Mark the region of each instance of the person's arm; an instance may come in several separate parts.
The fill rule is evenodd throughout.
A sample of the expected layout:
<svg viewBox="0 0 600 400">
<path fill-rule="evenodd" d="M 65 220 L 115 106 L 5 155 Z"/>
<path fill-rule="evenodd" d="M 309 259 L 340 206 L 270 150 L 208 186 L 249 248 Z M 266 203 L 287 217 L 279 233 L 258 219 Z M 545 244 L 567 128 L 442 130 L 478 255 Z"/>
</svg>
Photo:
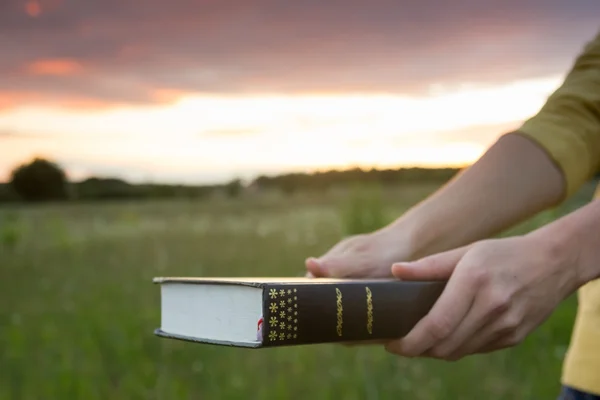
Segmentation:
<svg viewBox="0 0 600 400">
<path fill-rule="evenodd" d="M 416 255 L 420 256 L 461 246 L 490 236 L 560 202 L 573 194 L 600 169 L 600 32 L 593 41 L 589 42 L 570 70 L 563 84 L 549 98 L 537 115 L 525 122 L 517 132 L 503 136 L 480 160 L 439 191 L 398 219 L 393 225 L 413 232 L 411 242 L 416 248 Z"/>
<path fill-rule="evenodd" d="M 491 236 L 560 202 L 564 195 L 566 186 L 561 172 L 542 148 L 530 139 L 519 134 L 512 133 L 503 136 L 474 164 L 459 174 L 451 181 L 431 196 L 414 207 L 393 223 L 391 228 L 411 232 L 410 241 L 417 257 L 461 246 Z"/>
<path fill-rule="evenodd" d="M 389 266 L 394 262 L 418 258 L 468 244 L 491 236 L 561 202 L 573 194 L 600 169 L 600 32 L 577 59 L 562 85 L 550 96 L 542 109 L 515 132 L 504 135 L 476 162 L 431 196 L 415 206 L 388 226 L 369 235 L 361 235 L 343 240 L 320 257 L 307 259 L 306 266 L 310 276 L 351 277 L 390 276 Z"/>
<path fill-rule="evenodd" d="M 411 280 L 448 279 L 448 285 L 430 312 L 403 338 L 390 342 L 386 347 L 391 352 L 407 356 L 423 355 L 452 360 L 474 353 L 482 353 L 516 345 L 545 320 L 562 300 L 586 283 L 600 277 L 600 198 L 584 207 L 526 235 L 494 240 L 483 240 L 455 249 L 423 257 L 416 261 L 396 263 L 392 268 L 393 275 L 400 279 Z M 548 100 L 540 112 L 520 128 L 520 134 L 529 138 L 548 154 L 547 159 L 558 167 L 564 182 L 560 198 L 564 198 L 574 193 L 582 183 L 593 177 L 600 168 L 600 33 L 578 59 L 563 84 Z M 457 218 L 449 214 L 439 223 L 439 227 L 432 235 L 434 244 L 437 232 L 442 231 L 444 235 L 452 235 L 444 226 L 449 219 L 456 226 Z M 515 194 L 512 187 L 504 196 L 508 209 L 513 209 Z M 431 213 L 439 212 L 438 207 L 443 207 L 444 195 L 439 195 L 436 207 L 429 205 Z M 460 214 L 460 218 L 467 218 L 468 212 L 453 204 L 451 210 Z M 438 236 L 443 247 L 449 240 L 458 243 L 465 240 L 464 235 L 460 240 Z M 473 213 L 464 226 L 479 223 L 477 214 Z M 496 202 L 490 213 L 501 212 L 502 202 Z M 427 217 L 419 205 L 413 215 L 421 213 L 421 222 Z M 501 226 L 496 220 L 495 225 L 488 222 L 486 228 Z M 504 217 L 513 218 L 516 213 L 505 213 Z M 525 207 L 532 207 L 529 199 Z"/>
</svg>

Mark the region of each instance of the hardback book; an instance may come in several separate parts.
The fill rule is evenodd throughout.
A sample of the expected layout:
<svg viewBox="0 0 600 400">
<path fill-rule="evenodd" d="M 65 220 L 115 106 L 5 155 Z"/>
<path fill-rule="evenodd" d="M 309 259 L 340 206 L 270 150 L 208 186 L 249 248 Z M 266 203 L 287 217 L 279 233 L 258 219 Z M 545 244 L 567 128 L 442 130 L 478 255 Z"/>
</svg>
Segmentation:
<svg viewBox="0 0 600 400">
<path fill-rule="evenodd" d="M 430 310 L 445 286 L 445 281 L 419 282 L 382 279 L 272 278 L 207 278 L 164 277 L 153 279 L 161 287 L 161 323 L 154 333 L 160 337 L 211 344 L 255 348 L 341 342 L 354 342 L 393 339 L 405 336 Z"/>
</svg>

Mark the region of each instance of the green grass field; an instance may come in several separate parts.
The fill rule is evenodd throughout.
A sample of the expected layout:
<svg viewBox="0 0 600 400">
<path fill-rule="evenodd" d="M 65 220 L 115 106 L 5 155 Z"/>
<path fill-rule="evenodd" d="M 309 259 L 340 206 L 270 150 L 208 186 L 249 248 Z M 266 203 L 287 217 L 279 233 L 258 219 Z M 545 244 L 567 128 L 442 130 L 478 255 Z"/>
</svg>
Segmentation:
<svg viewBox="0 0 600 400">
<path fill-rule="evenodd" d="M 174 399 L 454 399 L 554 399 L 558 391 L 561 361 L 569 340 L 576 304 L 574 297 L 563 304 L 543 327 L 516 348 L 484 356 L 474 356 L 455 363 L 427 360 L 408 360 L 389 355 L 381 347 L 347 348 L 334 345 L 258 350 L 211 347 L 156 338 L 152 333 L 159 323 L 159 290 L 151 281 L 154 276 L 177 275 L 228 276 L 303 275 L 303 260 L 310 255 L 319 255 L 344 235 L 339 198 L 314 199 L 298 198 L 289 200 L 281 198 L 164 202 L 81 204 L 0 208 L 0 399 Z M 433 188 L 385 191 L 386 216 L 394 217 L 426 195 Z M 585 200 L 562 209 L 539 215 L 511 232 L 525 231 L 548 221 Z"/>
</svg>

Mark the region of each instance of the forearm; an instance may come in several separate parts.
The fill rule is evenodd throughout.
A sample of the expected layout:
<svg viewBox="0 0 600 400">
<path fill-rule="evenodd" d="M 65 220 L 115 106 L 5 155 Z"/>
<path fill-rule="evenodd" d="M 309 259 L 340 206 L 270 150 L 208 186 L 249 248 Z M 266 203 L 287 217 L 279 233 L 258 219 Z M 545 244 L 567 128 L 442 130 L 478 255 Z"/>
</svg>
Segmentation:
<svg viewBox="0 0 600 400">
<path fill-rule="evenodd" d="M 565 268 L 572 268 L 577 286 L 580 286 L 592 280 L 600 278 L 600 198 L 585 206 L 529 234 L 529 236 L 539 239 L 542 246 L 550 255 L 549 259 L 557 262 Z"/>
<path fill-rule="evenodd" d="M 421 256 L 461 246 L 493 235 L 559 202 L 564 194 L 564 181 L 561 173 L 542 149 L 527 138 L 510 133 L 499 140 L 473 165 L 464 171 L 430 197 L 414 207 L 392 224 L 390 228 L 409 233 L 416 258 Z"/>
</svg>

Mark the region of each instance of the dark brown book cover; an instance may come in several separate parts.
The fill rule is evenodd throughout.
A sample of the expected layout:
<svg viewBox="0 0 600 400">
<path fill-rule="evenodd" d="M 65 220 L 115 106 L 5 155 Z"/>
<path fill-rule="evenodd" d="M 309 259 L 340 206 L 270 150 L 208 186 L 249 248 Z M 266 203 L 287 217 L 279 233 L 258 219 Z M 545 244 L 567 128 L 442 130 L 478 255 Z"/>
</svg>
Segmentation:
<svg viewBox="0 0 600 400">
<path fill-rule="evenodd" d="M 422 282 L 412 282 L 389 279 L 365 280 L 285 278 L 238 278 L 192 279 L 180 278 L 159 278 L 154 281 L 158 283 L 173 282 L 182 282 L 194 284 L 221 284 L 253 286 L 262 290 L 262 317 L 259 337 L 255 344 L 228 342 L 178 336 L 158 329 L 154 332 L 162 337 L 214 344 L 249 347 L 272 347 L 326 343 L 363 341 L 398 338 L 406 335 L 420 319 L 426 315 L 445 288 L 446 281 Z"/>
<path fill-rule="evenodd" d="M 443 290 L 444 282 L 355 281 L 341 281 L 336 283 L 316 284 L 266 284 L 263 296 L 263 343 L 263 347 L 334 342 L 342 342 L 398 338 L 406 335 L 419 320 L 427 314 Z"/>
</svg>

